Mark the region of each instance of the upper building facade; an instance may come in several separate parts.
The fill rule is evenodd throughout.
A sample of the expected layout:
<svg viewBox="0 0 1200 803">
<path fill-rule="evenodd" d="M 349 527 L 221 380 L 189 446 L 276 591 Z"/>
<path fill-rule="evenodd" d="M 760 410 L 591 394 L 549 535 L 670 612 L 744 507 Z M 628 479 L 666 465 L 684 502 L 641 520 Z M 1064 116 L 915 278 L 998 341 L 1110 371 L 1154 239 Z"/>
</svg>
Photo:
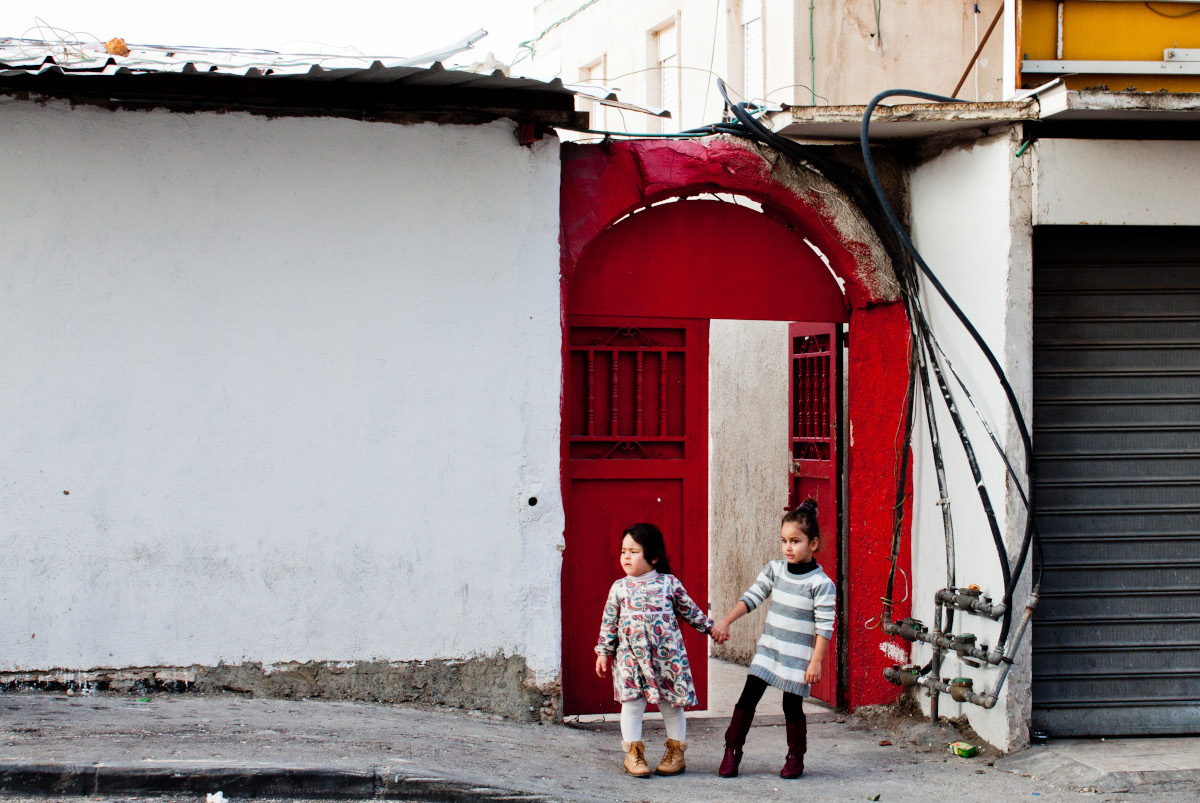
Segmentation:
<svg viewBox="0 0 1200 803">
<path fill-rule="evenodd" d="M 903 0 L 880 7 L 872 0 L 836 0 L 815 4 L 778 0 L 718 0 L 701 3 L 678 0 L 597 0 L 580 8 L 580 0 L 545 0 L 535 8 L 535 28 L 542 33 L 535 39 L 533 62 L 538 76 L 559 77 L 565 82 L 617 87 L 622 100 L 670 110 L 670 120 L 648 121 L 612 109 L 592 108 L 594 129 L 670 132 L 719 121 L 724 106 L 713 79 L 723 77 L 736 99 L 793 105 L 839 105 L 864 103 L 882 89 L 901 85 L 950 95 L 994 15 L 989 5 L 947 0 Z M 1003 94 L 1002 39 L 998 28 L 987 42 L 960 95 L 968 100 L 1000 100 Z"/>
<path fill-rule="evenodd" d="M 1199 91 L 1200 18 L 1194 3 L 1111 2 L 1098 0 L 892 0 L 829 0 L 819 3 L 796 0 L 590 0 L 544 0 L 535 7 L 532 71 L 541 78 L 559 77 L 567 84 L 618 89 L 622 101 L 669 110 L 670 119 L 654 119 L 580 99 L 580 110 L 591 112 L 593 129 L 630 132 L 669 133 L 719 121 L 724 107 L 714 81 L 721 76 L 735 98 L 775 106 L 834 106 L 864 104 L 881 90 L 900 87 L 983 102 L 1011 99 L 1021 91 L 1063 76 L 1069 88 L 1185 92 Z"/>
</svg>

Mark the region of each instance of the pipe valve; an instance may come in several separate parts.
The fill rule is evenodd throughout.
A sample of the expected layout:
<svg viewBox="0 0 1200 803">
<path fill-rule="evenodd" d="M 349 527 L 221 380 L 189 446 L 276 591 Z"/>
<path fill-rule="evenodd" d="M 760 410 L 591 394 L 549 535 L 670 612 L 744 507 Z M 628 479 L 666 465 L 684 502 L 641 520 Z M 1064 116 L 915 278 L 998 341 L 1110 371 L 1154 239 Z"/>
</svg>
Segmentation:
<svg viewBox="0 0 1200 803">
<path fill-rule="evenodd" d="M 907 617 L 894 625 L 895 634 L 909 642 L 922 641 L 927 640 L 929 629 L 921 622 L 911 617 Z"/>
<path fill-rule="evenodd" d="M 949 691 L 950 695 L 956 702 L 963 703 L 971 701 L 973 690 L 973 679 L 966 677 L 959 677 L 951 680 L 949 686 Z"/>
<path fill-rule="evenodd" d="M 990 598 L 982 594 L 979 586 L 973 584 L 965 588 L 947 588 L 939 590 L 936 595 L 937 600 L 958 610 L 982 615 L 995 620 L 1003 616 L 1008 607 L 1002 603 L 994 604 Z"/>
<path fill-rule="evenodd" d="M 920 676 L 920 668 L 914 664 L 906 664 L 902 666 L 898 665 L 894 665 L 890 668 L 884 670 L 885 678 L 894 684 L 906 687 L 917 686 Z"/>
<path fill-rule="evenodd" d="M 962 662 L 969 666 L 978 667 L 982 665 L 976 659 L 987 652 L 985 647 L 981 650 L 976 650 L 977 637 L 973 634 L 967 633 L 952 636 L 950 646 Z"/>
</svg>

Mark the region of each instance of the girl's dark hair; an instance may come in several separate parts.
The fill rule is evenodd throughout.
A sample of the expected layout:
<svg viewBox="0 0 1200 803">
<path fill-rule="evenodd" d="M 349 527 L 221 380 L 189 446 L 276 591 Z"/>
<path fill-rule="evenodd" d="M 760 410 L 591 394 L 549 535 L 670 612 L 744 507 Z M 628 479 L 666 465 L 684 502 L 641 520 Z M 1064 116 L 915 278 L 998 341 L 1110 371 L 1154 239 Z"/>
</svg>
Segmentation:
<svg viewBox="0 0 1200 803">
<path fill-rule="evenodd" d="M 621 540 L 626 536 L 630 537 L 643 548 L 645 558 L 660 574 L 671 574 L 672 570 L 666 552 L 664 540 L 662 533 L 656 525 L 649 523 L 637 523 L 624 530 Z"/>
<path fill-rule="evenodd" d="M 800 530 L 810 539 L 820 538 L 820 530 L 817 518 L 817 501 L 809 496 L 798 506 L 784 515 L 781 522 L 781 526 L 791 523 L 797 524 Z"/>
</svg>

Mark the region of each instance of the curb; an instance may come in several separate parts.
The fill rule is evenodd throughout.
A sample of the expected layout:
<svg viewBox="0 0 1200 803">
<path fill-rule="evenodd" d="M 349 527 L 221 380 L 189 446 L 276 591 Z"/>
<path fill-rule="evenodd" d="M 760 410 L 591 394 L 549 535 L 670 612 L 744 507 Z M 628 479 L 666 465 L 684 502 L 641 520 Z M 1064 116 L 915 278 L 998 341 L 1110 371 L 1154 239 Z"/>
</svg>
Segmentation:
<svg viewBox="0 0 1200 803">
<path fill-rule="evenodd" d="M 555 803 L 554 799 L 546 796 L 429 775 L 401 772 L 382 767 L 362 771 L 326 768 L 256 768 L 222 767 L 174 768 L 135 765 L 87 764 L 28 764 L 0 762 L 0 793 L 36 795 L 140 795 L 183 794 L 199 796 L 218 791 L 231 798 L 267 797 L 324 799 L 373 798 L 392 800 L 418 800 L 430 803 L 472 803 L 479 800 L 497 803 Z"/>
</svg>

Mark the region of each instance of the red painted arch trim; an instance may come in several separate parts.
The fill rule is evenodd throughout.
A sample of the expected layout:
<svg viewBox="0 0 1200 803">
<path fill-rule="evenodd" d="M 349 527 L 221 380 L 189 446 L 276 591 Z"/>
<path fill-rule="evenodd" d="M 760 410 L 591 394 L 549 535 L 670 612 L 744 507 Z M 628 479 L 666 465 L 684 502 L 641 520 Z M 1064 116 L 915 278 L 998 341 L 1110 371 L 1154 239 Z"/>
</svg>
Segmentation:
<svg viewBox="0 0 1200 803">
<path fill-rule="evenodd" d="M 895 300 L 881 296 L 879 288 L 888 282 L 864 282 L 864 276 L 891 268 L 871 264 L 872 249 L 868 243 L 839 237 L 838 214 L 844 214 L 845 205 L 830 204 L 815 193 L 804 195 L 775 180 L 773 166 L 750 146 L 716 138 L 702 142 L 683 140 L 640 140 L 591 145 L 562 145 L 561 237 L 564 279 L 569 279 L 584 250 L 602 231 L 632 212 L 665 199 L 715 192 L 743 195 L 762 204 L 764 213 L 795 229 L 825 254 L 834 273 L 844 280 L 848 306 L 858 307 Z"/>
</svg>

